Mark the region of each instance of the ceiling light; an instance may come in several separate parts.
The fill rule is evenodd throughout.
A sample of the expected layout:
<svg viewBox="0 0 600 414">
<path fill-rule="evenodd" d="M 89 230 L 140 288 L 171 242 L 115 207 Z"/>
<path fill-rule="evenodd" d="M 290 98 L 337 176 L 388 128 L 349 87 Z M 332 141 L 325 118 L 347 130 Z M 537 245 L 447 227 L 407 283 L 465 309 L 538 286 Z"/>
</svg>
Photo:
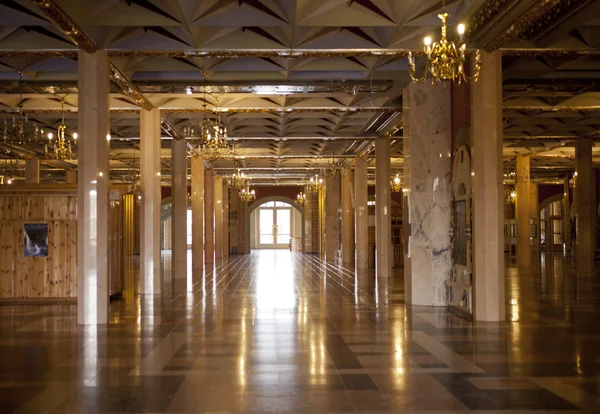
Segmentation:
<svg viewBox="0 0 600 414">
<path fill-rule="evenodd" d="M 446 20 L 451 15 L 445 12 L 445 0 L 442 1 L 443 12 L 437 16 L 442 20 L 441 33 L 441 40 L 433 43 L 430 37 L 424 37 L 424 51 L 427 57 L 424 73 L 420 78 L 416 76 L 416 69 L 415 60 L 411 52 L 408 53 L 409 66 L 411 79 L 416 82 L 424 80 L 431 76 L 434 81 L 456 81 L 459 85 L 462 81 L 473 83 L 477 81 L 481 67 L 481 63 L 479 50 L 475 51 L 474 59 L 473 76 L 469 78 L 466 74 L 464 68 L 466 61 L 465 55 L 466 49 L 466 44 L 464 41 L 465 25 L 461 23 L 457 27 L 457 31 L 459 35 L 459 41 L 457 46 L 453 41 L 447 41 L 447 29 Z"/>
<path fill-rule="evenodd" d="M 186 89 L 186 94 L 188 95 L 192 95 L 192 91 L 191 87 L 188 86 Z"/>
</svg>

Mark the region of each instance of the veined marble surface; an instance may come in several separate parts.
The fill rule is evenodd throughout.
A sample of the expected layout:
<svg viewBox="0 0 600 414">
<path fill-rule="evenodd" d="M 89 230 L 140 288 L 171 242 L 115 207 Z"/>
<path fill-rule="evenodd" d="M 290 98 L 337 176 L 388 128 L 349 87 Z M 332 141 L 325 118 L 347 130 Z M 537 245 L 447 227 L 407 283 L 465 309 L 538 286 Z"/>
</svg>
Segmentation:
<svg viewBox="0 0 600 414">
<path fill-rule="evenodd" d="M 446 306 L 445 289 L 445 282 L 450 279 L 452 264 L 452 248 L 449 232 L 451 220 L 451 98 L 449 85 L 422 83 L 411 83 L 407 88 L 410 108 L 409 117 L 404 121 L 410 124 L 410 147 L 411 167 L 410 178 L 411 258 L 411 290 L 410 299 L 413 304 L 432 306 Z"/>
</svg>

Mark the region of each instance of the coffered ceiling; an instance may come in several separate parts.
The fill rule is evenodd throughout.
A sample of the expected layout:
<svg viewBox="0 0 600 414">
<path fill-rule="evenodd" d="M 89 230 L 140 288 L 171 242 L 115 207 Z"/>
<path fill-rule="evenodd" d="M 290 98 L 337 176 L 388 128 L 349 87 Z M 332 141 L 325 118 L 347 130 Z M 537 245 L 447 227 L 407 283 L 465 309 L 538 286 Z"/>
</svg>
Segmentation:
<svg viewBox="0 0 600 414">
<path fill-rule="evenodd" d="M 184 127 L 207 116 L 220 117 L 235 144 L 239 164 L 261 180 L 282 183 L 299 182 L 329 163 L 344 164 L 355 154 L 370 154 L 374 136 L 401 127 L 401 92 L 409 80 L 406 53 L 419 51 L 423 36 L 439 37 L 440 0 L 119 0 L 87 1 L 75 0 L 5 0 L 0 3 L 0 130 L 18 106 L 41 126 L 55 129 L 61 122 L 63 103 L 69 130 L 77 130 L 77 49 L 107 49 L 114 69 L 137 93 L 125 93 L 122 82 L 111 83 L 111 166 L 114 179 L 127 174 L 138 156 L 140 103 L 160 108 L 164 118 L 163 175 L 167 180 L 170 172 L 170 136 L 180 134 Z M 573 170 L 573 140 L 600 130 L 600 92 L 597 81 L 600 77 L 600 2 L 587 0 L 448 0 L 447 11 L 451 14 L 450 27 L 460 21 L 468 24 L 470 45 L 503 50 L 505 150 L 508 165 L 516 154 L 535 153 L 532 165 L 535 178 L 548 181 Z M 17 152 L 29 155 L 44 150 L 39 144 L 16 149 L 0 143 L 0 157 L 14 157 Z M 394 169 L 402 165 L 401 128 L 392 135 Z M 44 166 L 44 178 L 59 179 L 66 164 L 48 161 Z M 235 166 L 234 161 L 216 161 L 211 164 L 223 175 Z"/>
</svg>

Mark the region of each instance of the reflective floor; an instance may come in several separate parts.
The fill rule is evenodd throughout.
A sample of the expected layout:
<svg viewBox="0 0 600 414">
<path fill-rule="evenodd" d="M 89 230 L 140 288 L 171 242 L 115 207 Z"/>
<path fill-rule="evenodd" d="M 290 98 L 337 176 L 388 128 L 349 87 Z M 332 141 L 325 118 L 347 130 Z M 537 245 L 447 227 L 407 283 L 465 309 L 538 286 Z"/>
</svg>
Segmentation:
<svg viewBox="0 0 600 414">
<path fill-rule="evenodd" d="M 597 282 L 599 275 L 578 276 L 569 262 L 560 256 L 544 256 L 531 270 L 519 271 L 514 262 L 507 258 L 507 323 L 470 323 L 439 309 L 404 306 L 401 268 L 393 279 L 370 283 L 371 275 L 361 275 L 357 284 L 353 272 L 324 264 L 318 257 L 282 251 L 264 251 L 245 256 L 235 256 L 194 278 L 190 292 L 171 289 L 171 275 L 166 271 L 165 293 L 161 296 L 141 298 L 129 290 L 124 299 L 111 303 L 111 325 L 87 329 L 76 324 L 76 305 L 27 306 L 0 305 L 0 413 L 201 412 L 205 413 L 272 412 L 394 412 L 445 413 L 449 412 L 522 413 L 577 412 L 600 413 L 600 295 Z M 171 256 L 164 256 L 166 269 Z"/>
</svg>

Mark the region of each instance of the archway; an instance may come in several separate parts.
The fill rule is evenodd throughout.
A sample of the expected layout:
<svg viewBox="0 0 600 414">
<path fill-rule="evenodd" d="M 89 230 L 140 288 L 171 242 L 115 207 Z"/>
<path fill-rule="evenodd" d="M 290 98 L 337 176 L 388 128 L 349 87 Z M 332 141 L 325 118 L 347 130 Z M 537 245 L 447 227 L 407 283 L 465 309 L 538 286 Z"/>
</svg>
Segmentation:
<svg viewBox="0 0 600 414">
<path fill-rule="evenodd" d="M 245 223 L 248 223 L 245 227 L 245 236 L 252 247 L 252 235 L 251 228 L 253 228 L 251 217 L 253 217 L 253 213 L 263 205 L 273 203 L 273 208 L 277 209 L 277 203 L 284 203 L 289 206 L 289 208 L 298 212 L 300 217 L 300 223 L 299 223 L 302 253 L 304 250 L 304 240 L 305 236 L 304 221 L 304 208 L 294 203 L 293 199 L 283 196 L 267 196 L 259 199 L 247 207 L 245 214 Z M 275 216 L 278 213 L 274 212 Z"/>
</svg>

